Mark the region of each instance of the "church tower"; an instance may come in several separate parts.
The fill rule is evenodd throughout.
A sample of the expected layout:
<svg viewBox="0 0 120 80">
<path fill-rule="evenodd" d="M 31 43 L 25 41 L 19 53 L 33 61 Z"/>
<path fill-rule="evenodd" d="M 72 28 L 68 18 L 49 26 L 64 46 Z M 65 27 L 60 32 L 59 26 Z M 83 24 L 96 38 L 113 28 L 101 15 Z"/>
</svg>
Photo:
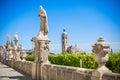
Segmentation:
<svg viewBox="0 0 120 80">
<path fill-rule="evenodd" d="M 67 52 L 68 44 L 68 36 L 65 29 L 63 29 L 62 38 L 62 53 L 66 53 Z"/>
</svg>

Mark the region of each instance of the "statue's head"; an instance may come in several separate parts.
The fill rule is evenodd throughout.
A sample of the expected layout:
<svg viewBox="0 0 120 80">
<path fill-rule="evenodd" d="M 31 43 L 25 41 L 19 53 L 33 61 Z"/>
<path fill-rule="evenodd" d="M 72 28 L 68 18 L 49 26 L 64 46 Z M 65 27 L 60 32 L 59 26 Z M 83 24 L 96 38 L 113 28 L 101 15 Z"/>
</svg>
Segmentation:
<svg viewBox="0 0 120 80">
<path fill-rule="evenodd" d="M 38 8 L 41 10 L 43 10 L 43 7 L 41 6 Z"/>
<path fill-rule="evenodd" d="M 18 41 L 18 35 L 16 31 L 16 34 L 14 36 L 14 41 Z"/>
</svg>

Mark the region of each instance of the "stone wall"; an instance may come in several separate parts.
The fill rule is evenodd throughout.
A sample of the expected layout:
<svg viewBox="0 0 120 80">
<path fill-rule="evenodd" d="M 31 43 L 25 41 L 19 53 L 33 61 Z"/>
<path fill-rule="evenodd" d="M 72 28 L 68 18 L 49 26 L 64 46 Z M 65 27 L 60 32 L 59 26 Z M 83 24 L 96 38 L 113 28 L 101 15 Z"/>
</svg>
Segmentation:
<svg viewBox="0 0 120 80">
<path fill-rule="evenodd" d="M 32 76 L 32 66 L 33 62 L 27 61 L 16 61 L 8 60 L 7 63 L 7 65 L 15 69 L 18 69 L 26 73 L 31 76 Z"/>
<path fill-rule="evenodd" d="M 44 67 L 43 65 L 41 71 L 42 69 L 42 77 L 41 75 L 42 79 L 43 80 L 90 80 L 92 71 L 92 69 L 86 69 L 74 67 L 66 66 L 57 65 L 49 64 L 44 64 Z"/>
<path fill-rule="evenodd" d="M 66 66 L 51 64 L 41 64 L 39 73 L 41 74 L 40 77 L 40 79 L 38 80 L 120 80 L 120 74 L 112 73 L 105 73 L 102 75 L 102 79 L 99 78 L 101 77 L 96 76 L 92 76 L 92 72 L 95 70 L 91 69 L 88 69 L 76 67 Z M 36 65 L 35 67 L 36 63 L 31 62 L 27 61 L 13 61 L 9 60 L 8 62 L 7 60 L 7 63 L 9 66 L 14 68 L 17 69 L 21 70 L 26 73 L 30 75 L 33 79 L 33 80 L 37 80 L 36 77 L 36 70 L 35 72 Z M 91 78 L 94 77 L 93 79 Z"/>
<path fill-rule="evenodd" d="M 41 73 L 42 72 L 41 78 L 43 78 L 41 80 L 100 80 L 100 78 L 101 77 L 92 76 L 92 72 L 95 70 L 91 69 L 88 69 L 75 67 L 65 66 L 57 65 L 49 64 L 45 64 L 43 65 L 41 71 L 42 69 Z M 120 74 L 112 73 L 105 73 L 102 75 L 102 79 L 101 80 L 120 80 Z M 96 79 L 95 78 L 93 79 L 90 78 L 92 77 L 96 77 Z"/>
</svg>

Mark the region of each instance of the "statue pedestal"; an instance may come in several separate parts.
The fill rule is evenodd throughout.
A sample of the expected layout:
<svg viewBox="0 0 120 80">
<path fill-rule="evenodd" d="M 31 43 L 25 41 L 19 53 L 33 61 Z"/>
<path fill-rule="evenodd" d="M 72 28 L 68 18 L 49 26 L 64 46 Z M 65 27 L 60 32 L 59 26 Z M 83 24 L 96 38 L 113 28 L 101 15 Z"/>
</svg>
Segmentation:
<svg viewBox="0 0 120 80">
<path fill-rule="evenodd" d="M 40 36 L 37 36 L 34 41 L 35 42 L 35 51 L 34 52 L 35 52 L 35 64 L 34 65 L 37 68 L 35 70 L 36 77 L 33 78 L 37 78 L 35 80 L 40 80 L 41 79 L 41 73 L 43 72 L 41 71 L 42 66 L 44 63 L 50 64 L 50 62 L 48 61 L 49 47 L 48 45 L 50 41 L 48 40 L 49 39 L 44 37 L 44 38 L 41 37 Z M 41 38 L 42 38 L 42 39 Z M 45 39 L 44 38 L 45 38 Z"/>
<path fill-rule="evenodd" d="M 48 45 L 50 41 L 45 39 L 42 39 L 42 41 L 39 37 L 38 39 L 38 35 L 35 39 L 35 62 L 45 63 L 49 63 L 48 59 L 49 49 L 50 51 L 49 46 L 50 45 Z"/>
</svg>

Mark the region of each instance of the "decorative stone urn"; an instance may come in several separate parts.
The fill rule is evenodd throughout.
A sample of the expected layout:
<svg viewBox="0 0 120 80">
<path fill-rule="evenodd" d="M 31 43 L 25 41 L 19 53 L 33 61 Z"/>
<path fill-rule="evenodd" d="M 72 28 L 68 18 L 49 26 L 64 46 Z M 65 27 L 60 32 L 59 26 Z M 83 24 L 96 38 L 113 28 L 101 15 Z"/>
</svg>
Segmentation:
<svg viewBox="0 0 120 80">
<path fill-rule="evenodd" d="M 96 61 L 98 64 L 98 70 L 105 71 L 106 72 L 107 71 L 111 71 L 109 70 L 105 67 L 105 65 L 108 60 L 108 54 L 110 51 L 110 45 L 109 44 L 104 42 L 104 38 L 102 37 L 101 37 L 97 40 L 99 41 L 92 46 L 93 48 L 93 52 L 95 53 L 95 57 L 94 57 Z"/>
<path fill-rule="evenodd" d="M 92 72 L 92 76 L 94 76 L 90 79 L 93 80 L 102 80 L 102 75 L 105 73 L 109 73 L 113 72 L 109 70 L 105 65 L 108 60 L 108 54 L 110 51 L 110 45 L 108 43 L 104 42 L 104 38 L 102 37 L 100 37 L 96 43 L 92 46 L 93 50 L 94 54 L 95 52 L 95 57 L 94 57 L 98 65 L 98 68 Z"/>
</svg>

